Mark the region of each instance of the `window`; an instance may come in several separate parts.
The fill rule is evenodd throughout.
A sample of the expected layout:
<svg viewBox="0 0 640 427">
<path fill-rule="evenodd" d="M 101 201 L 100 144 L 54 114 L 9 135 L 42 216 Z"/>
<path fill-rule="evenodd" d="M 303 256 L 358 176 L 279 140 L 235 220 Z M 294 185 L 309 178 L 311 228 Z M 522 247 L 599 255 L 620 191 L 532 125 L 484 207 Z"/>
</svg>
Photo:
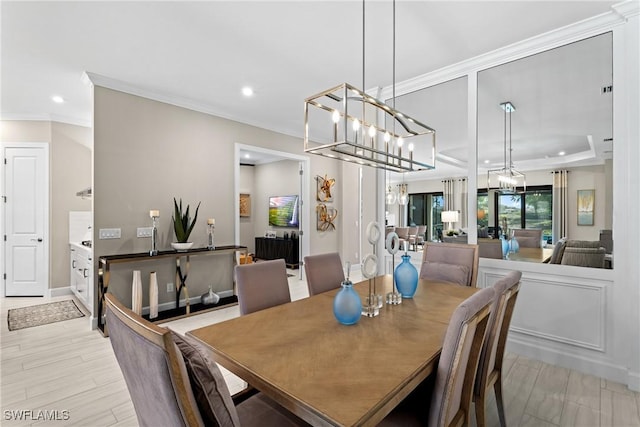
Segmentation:
<svg viewBox="0 0 640 427">
<path fill-rule="evenodd" d="M 426 238 L 429 240 L 435 240 L 439 238 L 439 235 L 442 231 L 441 214 L 444 202 L 443 195 L 440 191 L 436 193 L 426 193 L 410 194 L 407 213 L 407 223 L 410 225 L 427 225 L 427 233 Z"/>
<path fill-rule="evenodd" d="M 478 207 L 478 228 L 487 227 L 491 230 L 495 227 L 503 233 L 505 227 L 510 230 L 522 228 L 543 229 L 543 238 L 546 242 L 552 239 L 552 186 L 536 186 L 527 188 L 527 192 L 521 191 L 515 194 L 497 194 L 493 201 L 493 209 L 490 209 L 491 199 L 486 191 L 479 191 L 477 199 Z M 492 216 L 489 212 L 498 212 L 498 216 Z"/>
</svg>

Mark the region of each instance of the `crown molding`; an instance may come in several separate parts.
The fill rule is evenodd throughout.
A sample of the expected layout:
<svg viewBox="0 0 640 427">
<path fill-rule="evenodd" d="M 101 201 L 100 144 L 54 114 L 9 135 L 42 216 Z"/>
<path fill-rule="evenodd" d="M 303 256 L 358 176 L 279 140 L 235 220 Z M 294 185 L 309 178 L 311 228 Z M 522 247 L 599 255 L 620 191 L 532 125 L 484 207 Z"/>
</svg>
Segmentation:
<svg viewBox="0 0 640 427">
<path fill-rule="evenodd" d="M 91 127 L 92 125 L 91 120 L 84 120 L 76 117 L 45 113 L 31 114 L 7 113 L 2 113 L 0 116 L 0 120 L 5 121 L 38 121 L 57 122 L 69 124 L 84 127 Z"/>
<path fill-rule="evenodd" d="M 605 33 L 620 25 L 626 23 L 627 19 L 640 13 L 640 2 L 632 0 L 617 4 L 612 6 L 610 11 L 572 24 L 549 31 L 486 53 L 401 82 L 395 85 L 396 97 L 421 89 L 471 74 L 499 65 L 558 47 L 587 38 Z M 393 86 L 388 86 L 382 89 L 380 96 L 382 100 L 389 99 L 392 95 Z"/>
<path fill-rule="evenodd" d="M 87 71 L 85 71 L 83 79 L 86 83 L 94 86 L 98 86 L 113 90 L 179 107 L 233 121 L 290 136 L 300 138 L 302 137 L 302 131 L 289 129 L 275 129 L 271 123 L 255 121 L 248 121 L 216 109 L 207 103 L 197 102 L 185 97 L 182 97 L 156 91 L 151 91 L 129 83 Z"/>
</svg>

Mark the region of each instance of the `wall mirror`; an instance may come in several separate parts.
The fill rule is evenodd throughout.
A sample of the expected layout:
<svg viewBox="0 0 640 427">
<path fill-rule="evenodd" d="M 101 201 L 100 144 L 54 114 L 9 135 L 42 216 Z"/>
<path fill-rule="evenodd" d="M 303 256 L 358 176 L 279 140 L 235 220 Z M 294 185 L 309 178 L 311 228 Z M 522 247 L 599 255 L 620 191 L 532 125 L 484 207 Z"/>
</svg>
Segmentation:
<svg viewBox="0 0 640 427">
<path fill-rule="evenodd" d="M 479 242 L 504 235 L 508 238 L 521 229 L 542 230 L 537 236 L 540 248 L 551 254 L 551 247 L 562 238 L 584 242 L 584 246 L 597 248 L 597 256 L 582 256 L 577 265 L 596 267 L 601 257 L 599 247 L 605 247 L 605 267 L 612 267 L 613 245 L 611 240 L 612 220 L 613 93 L 612 34 L 606 33 L 478 72 L 478 199 L 477 214 Z M 511 175 L 515 191 L 499 190 L 500 169 L 523 172 L 524 177 Z M 511 258 L 539 262 L 542 255 L 529 258 L 524 254 L 515 253 Z M 501 105 L 509 101 L 515 109 L 506 112 Z M 556 261 L 565 265 L 569 258 Z"/>
<path fill-rule="evenodd" d="M 436 129 L 436 169 L 402 174 L 388 172 L 386 189 L 395 193 L 394 202 L 386 205 L 386 221 L 388 226 L 405 227 L 424 226 L 424 240 L 436 240 L 443 230 L 441 211 L 447 207 L 466 212 L 466 180 L 468 165 L 467 159 L 468 129 L 467 122 L 468 88 L 468 78 L 464 76 L 396 97 L 395 104 L 398 110 L 411 116 Z M 457 192 L 448 196 L 444 192 L 443 179 L 451 179 Z M 454 226 L 465 227 L 466 215 Z M 406 199 L 398 199 L 402 194 L 404 185 L 407 192 Z M 393 105 L 393 100 L 385 100 L 389 105 Z"/>
</svg>

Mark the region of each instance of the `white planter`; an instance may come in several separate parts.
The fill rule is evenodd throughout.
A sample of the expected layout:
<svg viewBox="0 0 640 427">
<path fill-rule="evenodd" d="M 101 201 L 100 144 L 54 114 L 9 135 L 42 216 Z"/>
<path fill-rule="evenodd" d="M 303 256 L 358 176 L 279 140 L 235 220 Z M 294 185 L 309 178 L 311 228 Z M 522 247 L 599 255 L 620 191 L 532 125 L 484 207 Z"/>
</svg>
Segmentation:
<svg viewBox="0 0 640 427">
<path fill-rule="evenodd" d="M 186 250 L 190 249 L 193 245 L 193 242 L 177 243 L 179 242 L 172 242 L 171 244 L 172 248 L 179 251 L 182 250 Z"/>
</svg>

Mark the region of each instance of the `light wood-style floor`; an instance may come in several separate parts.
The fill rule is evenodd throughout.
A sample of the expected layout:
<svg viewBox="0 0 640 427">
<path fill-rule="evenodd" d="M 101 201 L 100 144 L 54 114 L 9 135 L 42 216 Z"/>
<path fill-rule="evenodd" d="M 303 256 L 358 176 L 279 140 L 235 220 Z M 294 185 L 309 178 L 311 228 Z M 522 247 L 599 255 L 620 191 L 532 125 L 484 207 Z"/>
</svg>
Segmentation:
<svg viewBox="0 0 640 427">
<path fill-rule="evenodd" d="M 48 325 L 9 332 L 6 319 L 8 309 L 72 298 L 68 296 L 53 298 L 0 298 L 2 322 L 0 333 L 1 345 L 0 386 L 1 426 L 29 425 L 100 426 L 137 426 L 137 422 L 124 380 L 114 356 L 108 339 L 103 338 L 99 332 L 89 330 L 87 317 Z M 640 427 L 640 394 L 628 390 L 626 386 L 581 373 L 532 360 L 509 353 L 504 366 L 504 392 L 508 426 L 569 426 Z M 165 324 L 180 333 L 208 324 L 239 316 L 238 306 L 215 311 Z M 34 417 L 40 411 L 58 411 L 60 418 L 66 413 L 69 419 L 65 421 L 46 421 L 38 420 L 16 421 L 11 419 L 14 411 L 31 410 Z M 306 282 L 299 280 L 299 271 L 289 271 L 295 275 L 289 278 L 292 300 L 308 297 Z M 244 388 L 244 382 L 227 371 L 225 376 L 232 394 Z M 499 426 L 494 399 L 488 401 L 489 426 Z"/>
</svg>

